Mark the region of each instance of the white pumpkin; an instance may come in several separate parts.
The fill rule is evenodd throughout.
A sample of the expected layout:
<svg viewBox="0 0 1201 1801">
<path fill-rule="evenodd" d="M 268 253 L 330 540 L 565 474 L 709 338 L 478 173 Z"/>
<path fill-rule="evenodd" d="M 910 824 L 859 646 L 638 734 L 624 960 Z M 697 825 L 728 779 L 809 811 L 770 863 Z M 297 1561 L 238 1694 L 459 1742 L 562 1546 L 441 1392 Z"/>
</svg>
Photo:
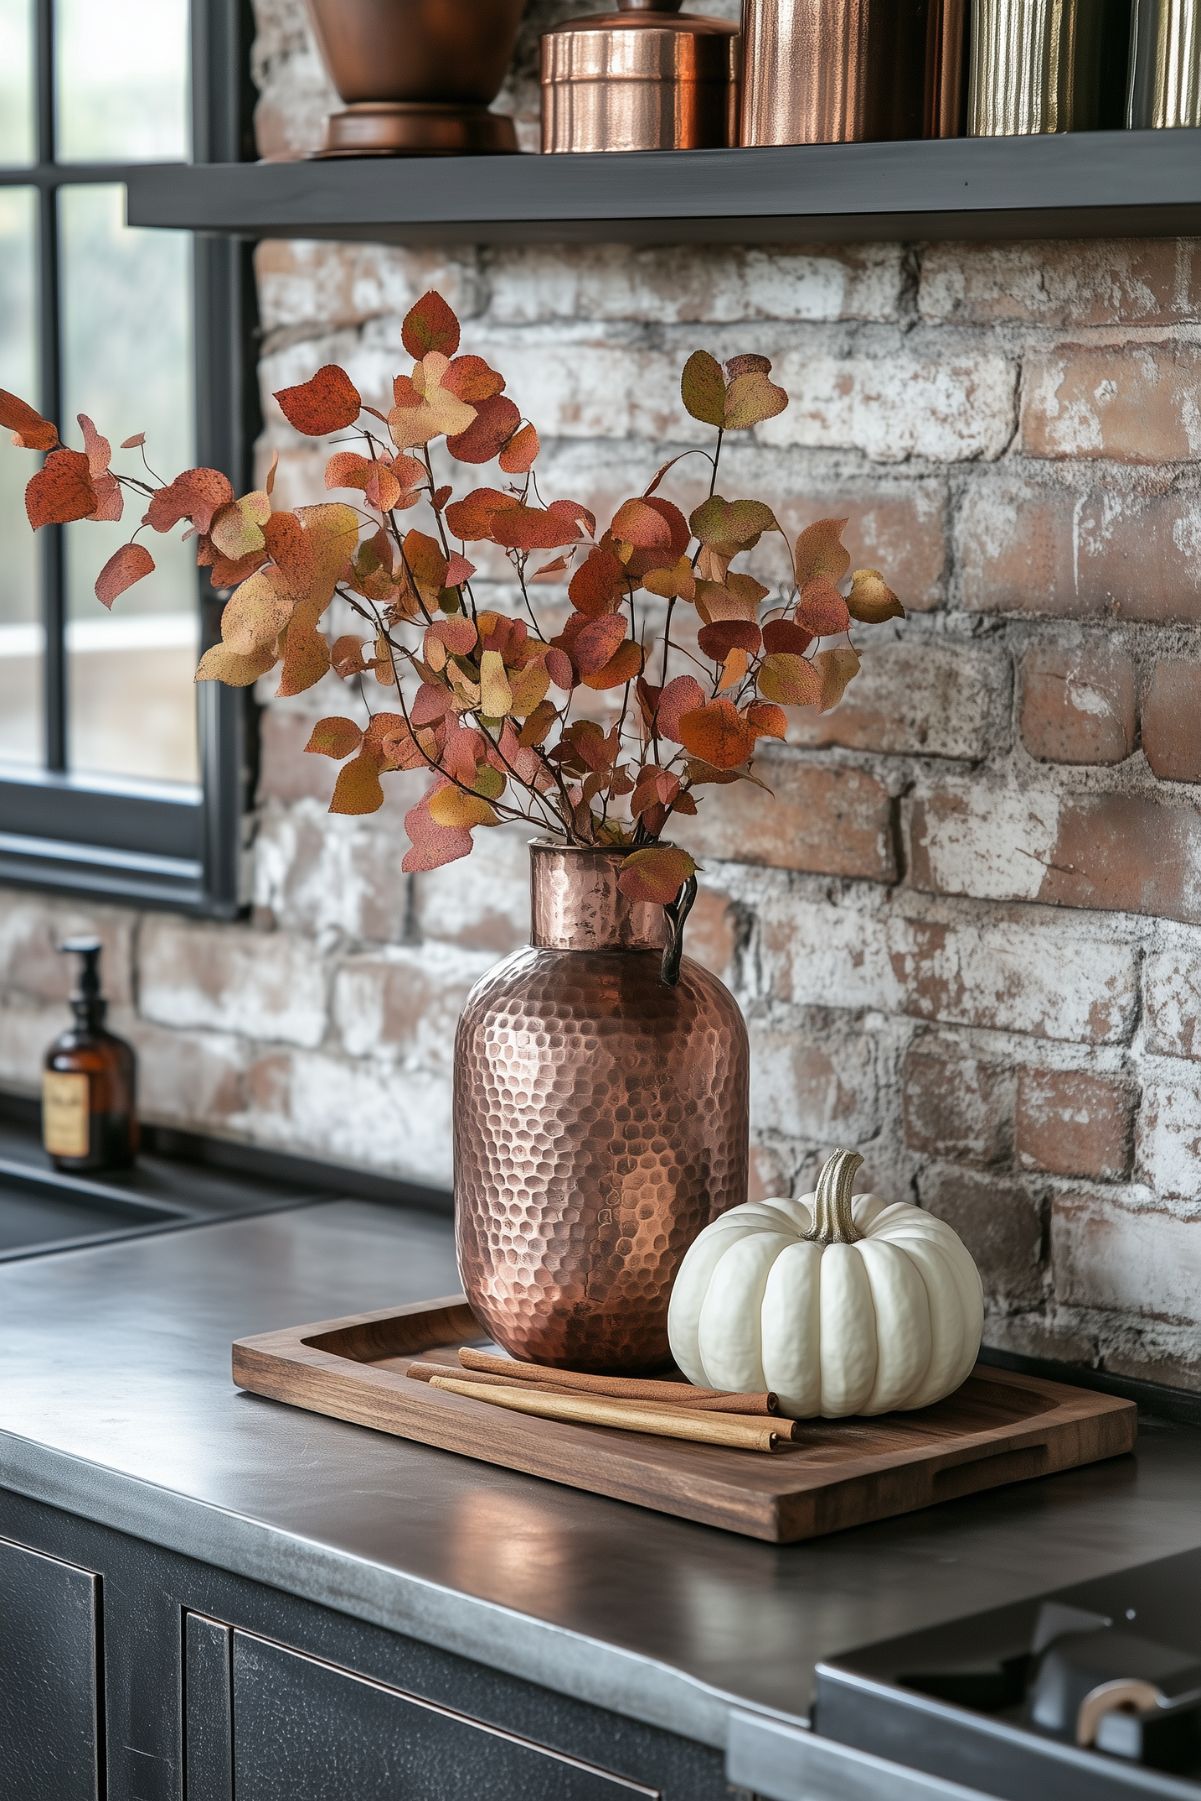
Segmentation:
<svg viewBox="0 0 1201 1801">
<path fill-rule="evenodd" d="M 692 1383 L 740 1393 L 775 1390 L 783 1413 L 796 1418 L 865 1415 L 927 1407 L 954 1391 L 969 1376 L 980 1346 L 983 1315 L 982 1285 L 973 1259 L 951 1227 L 918 1207 L 850 1193 L 861 1156 L 841 1150 L 821 1170 L 816 1193 L 794 1200 L 778 1198 L 736 1206 L 705 1227 L 686 1253 L 671 1293 L 668 1324 L 671 1349 L 681 1371 Z"/>
</svg>

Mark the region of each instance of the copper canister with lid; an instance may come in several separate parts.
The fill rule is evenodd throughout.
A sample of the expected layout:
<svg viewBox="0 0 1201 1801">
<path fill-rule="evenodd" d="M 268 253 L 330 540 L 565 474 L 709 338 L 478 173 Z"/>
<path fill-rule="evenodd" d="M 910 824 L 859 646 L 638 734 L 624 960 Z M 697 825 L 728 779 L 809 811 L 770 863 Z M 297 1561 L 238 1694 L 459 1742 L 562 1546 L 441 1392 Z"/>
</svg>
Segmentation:
<svg viewBox="0 0 1201 1801">
<path fill-rule="evenodd" d="M 543 152 L 587 152 L 726 147 L 737 141 L 738 30 L 726 21 L 680 12 L 681 0 L 618 0 L 619 11 L 576 19 L 545 33 L 541 40 L 542 144 Z"/>
</svg>

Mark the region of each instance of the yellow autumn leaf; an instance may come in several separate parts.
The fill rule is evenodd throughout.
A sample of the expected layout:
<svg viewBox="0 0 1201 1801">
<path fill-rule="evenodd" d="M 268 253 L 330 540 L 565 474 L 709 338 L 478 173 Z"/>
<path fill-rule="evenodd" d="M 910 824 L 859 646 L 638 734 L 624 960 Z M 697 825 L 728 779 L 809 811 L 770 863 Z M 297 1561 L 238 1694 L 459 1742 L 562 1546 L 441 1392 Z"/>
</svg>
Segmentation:
<svg viewBox="0 0 1201 1801">
<path fill-rule="evenodd" d="M 466 793 L 452 785 L 438 789 L 430 798 L 428 805 L 429 816 L 438 826 L 464 828 L 497 824 L 497 815 L 487 800 L 478 794 Z"/>
<path fill-rule="evenodd" d="M 273 646 L 291 616 L 294 602 L 273 569 L 261 569 L 242 582 L 228 601 L 222 614 L 221 627 L 223 643 L 235 654 L 251 657 Z"/>
<path fill-rule="evenodd" d="M 507 717 L 513 706 L 513 693 L 501 655 L 496 650 L 484 650 L 480 663 L 480 697 L 479 710 L 486 718 L 497 719 Z"/>
</svg>

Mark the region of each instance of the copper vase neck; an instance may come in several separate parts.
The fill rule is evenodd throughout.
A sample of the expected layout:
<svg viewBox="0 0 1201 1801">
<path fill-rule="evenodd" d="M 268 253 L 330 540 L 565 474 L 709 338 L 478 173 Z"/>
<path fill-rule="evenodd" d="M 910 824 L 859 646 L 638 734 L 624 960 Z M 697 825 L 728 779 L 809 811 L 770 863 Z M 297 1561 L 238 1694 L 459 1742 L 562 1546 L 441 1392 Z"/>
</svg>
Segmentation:
<svg viewBox="0 0 1201 1801">
<path fill-rule="evenodd" d="M 619 869 L 628 852 L 536 842 L 531 844 L 531 942 L 537 947 L 568 951 L 636 950 L 661 952 L 668 941 L 669 923 L 663 906 L 630 900 L 618 887 Z"/>
</svg>

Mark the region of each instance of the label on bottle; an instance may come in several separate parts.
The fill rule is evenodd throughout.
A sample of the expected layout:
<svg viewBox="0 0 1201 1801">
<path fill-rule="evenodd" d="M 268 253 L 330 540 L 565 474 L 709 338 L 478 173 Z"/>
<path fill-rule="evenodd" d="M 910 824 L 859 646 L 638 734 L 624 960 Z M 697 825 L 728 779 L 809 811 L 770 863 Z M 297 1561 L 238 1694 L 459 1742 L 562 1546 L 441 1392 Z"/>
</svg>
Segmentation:
<svg viewBox="0 0 1201 1801">
<path fill-rule="evenodd" d="M 43 1141 L 46 1152 L 52 1156 L 77 1158 L 86 1156 L 89 1148 L 89 1082 L 87 1074 L 47 1071 L 43 1078 Z"/>
</svg>

